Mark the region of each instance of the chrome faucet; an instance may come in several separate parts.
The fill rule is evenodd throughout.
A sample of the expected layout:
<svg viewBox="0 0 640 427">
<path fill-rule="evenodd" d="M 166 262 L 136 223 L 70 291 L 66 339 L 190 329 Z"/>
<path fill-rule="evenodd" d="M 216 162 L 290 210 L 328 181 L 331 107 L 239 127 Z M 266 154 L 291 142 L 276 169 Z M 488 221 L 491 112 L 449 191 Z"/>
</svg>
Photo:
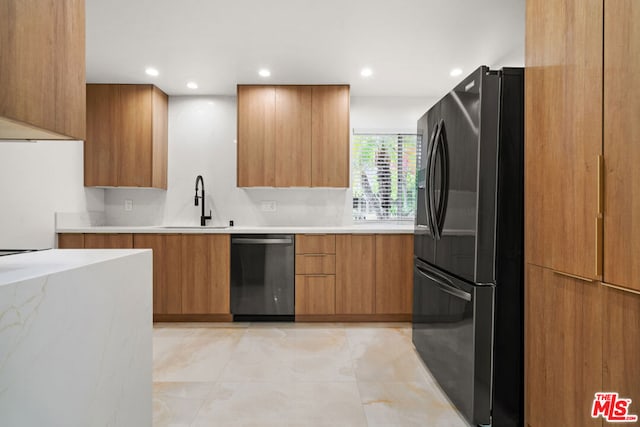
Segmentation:
<svg viewBox="0 0 640 427">
<path fill-rule="evenodd" d="M 206 221 L 212 219 L 211 213 L 211 209 L 208 216 L 205 216 L 205 191 L 203 177 L 199 174 L 196 179 L 195 190 L 195 196 L 194 200 L 195 206 L 199 206 L 199 199 L 202 199 L 201 214 L 200 221 L 202 226 L 206 226 Z M 198 195 L 199 183 L 201 183 L 202 187 L 201 196 Z"/>
</svg>

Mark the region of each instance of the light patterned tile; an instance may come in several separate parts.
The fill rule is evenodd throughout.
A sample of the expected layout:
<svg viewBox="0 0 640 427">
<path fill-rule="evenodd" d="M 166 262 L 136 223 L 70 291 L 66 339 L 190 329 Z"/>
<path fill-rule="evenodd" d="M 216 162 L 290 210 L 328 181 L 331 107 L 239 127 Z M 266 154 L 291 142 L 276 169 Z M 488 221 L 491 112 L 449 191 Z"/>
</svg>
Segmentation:
<svg viewBox="0 0 640 427">
<path fill-rule="evenodd" d="M 213 387 L 213 383 L 154 383 L 153 388 L 153 423 L 154 427 L 159 427 L 170 426 L 174 427 L 181 426 L 190 426 L 194 420 L 200 408 L 211 391 Z"/>
<path fill-rule="evenodd" d="M 418 427 L 426 426 L 435 427 L 468 427 L 468 424 L 445 397 L 441 390 L 426 382 L 398 382 L 394 383 L 370 382 L 359 382 L 358 385 L 369 427 L 380 426 L 389 426 Z"/>
<path fill-rule="evenodd" d="M 269 383 L 217 383 L 209 397 L 201 408 L 193 425 L 198 426 L 315 426 L 321 427 L 350 426 L 367 426 L 356 383 L 341 382 L 337 383 L 322 382 L 318 383 L 299 382 L 295 383 Z"/>
<path fill-rule="evenodd" d="M 241 340 L 220 377 L 221 381 L 355 381 L 349 347 L 343 330 L 308 329 L 284 329 L 268 329 L 250 330 Z"/>
</svg>

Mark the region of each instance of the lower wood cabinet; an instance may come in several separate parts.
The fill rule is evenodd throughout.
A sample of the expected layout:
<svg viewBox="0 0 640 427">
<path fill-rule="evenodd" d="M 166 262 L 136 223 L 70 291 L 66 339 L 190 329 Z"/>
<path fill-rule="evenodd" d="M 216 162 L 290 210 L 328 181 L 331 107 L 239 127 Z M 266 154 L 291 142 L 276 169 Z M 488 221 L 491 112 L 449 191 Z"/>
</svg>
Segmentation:
<svg viewBox="0 0 640 427">
<path fill-rule="evenodd" d="M 525 295 L 525 390 L 526 398 L 525 409 L 526 425 L 531 427 L 550 426 L 602 426 L 602 419 L 591 419 L 591 408 L 595 393 L 601 391 L 619 391 L 603 387 L 602 365 L 603 361 L 603 336 L 602 332 L 603 312 L 602 298 L 603 286 L 596 282 L 590 282 L 558 274 L 552 270 L 529 264 L 526 268 Z M 632 309 L 627 315 L 633 318 Z M 633 380 L 637 383 L 638 375 Z"/>
<path fill-rule="evenodd" d="M 58 234 L 58 243 L 57 247 L 60 249 L 84 249 L 84 234 L 80 233 L 65 233 L 63 234 Z"/>
<path fill-rule="evenodd" d="M 412 314 L 413 296 L 413 256 L 414 252 L 413 235 L 401 235 L 377 234 L 375 252 L 375 314 Z"/>
<path fill-rule="evenodd" d="M 134 248 L 141 249 L 153 249 L 153 314 L 178 314 L 182 313 L 182 249 L 181 244 L 182 236 L 173 234 L 134 234 Z"/>
<path fill-rule="evenodd" d="M 296 275 L 295 294 L 295 311 L 296 315 L 330 315 L 335 314 L 335 275 Z"/>
<path fill-rule="evenodd" d="M 230 313 L 230 236 L 219 234 L 183 234 L 182 239 L 182 314 L 225 314 Z"/>
<path fill-rule="evenodd" d="M 84 249 L 129 249 L 133 248 L 133 234 L 121 234 L 99 233 L 93 234 L 84 234 Z"/>
<path fill-rule="evenodd" d="M 603 330 L 603 369 L 602 376 L 603 380 L 602 391 L 618 392 L 621 398 L 628 398 L 633 400 L 629 410 L 631 414 L 640 415 L 640 364 L 638 360 L 640 352 L 640 294 L 603 286 L 604 302 L 604 310 L 602 322 Z"/>
<path fill-rule="evenodd" d="M 375 235 L 347 234 L 336 235 L 336 314 L 373 314 L 375 310 L 375 262 Z"/>
</svg>

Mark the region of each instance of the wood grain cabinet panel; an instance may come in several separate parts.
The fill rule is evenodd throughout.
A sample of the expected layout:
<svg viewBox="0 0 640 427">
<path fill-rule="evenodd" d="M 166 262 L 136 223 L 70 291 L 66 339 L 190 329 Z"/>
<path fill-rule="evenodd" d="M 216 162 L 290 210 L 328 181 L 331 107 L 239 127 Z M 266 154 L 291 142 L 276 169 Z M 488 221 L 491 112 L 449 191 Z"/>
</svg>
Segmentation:
<svg viewBox="0 0 640 427">
<path fill-rule="evenodd" d="M 413 235 L 403 235 L 377 234 L 375 238 L 376 243 L 375 250 L 375 314 L 407 314 L 412 312 L 413 296 L 413 255 L 414 251 L 413 240 Z"/>
<path fill-rule="evenodd" d="M 640 402 L 640 364 L 637 359 L 640 351 L 640 295 L 608 287 L 604 287 L 603 343 L 603 391 L 617 391 L 621 397 L 632 399 L 631 413 L 636 414 L 640 413 L 637 402 Z"/>
<path fill-rule="evenodd" d="M 84 248 L 89 249 L 129 249 L 133 248 L 133 235 L 130 233 L 88 233 L 84 235 Z"/>
<path fill-rule="evenodd" d="M 167 234 L 134 234 L 134 248 L 141 249 L 153 249 L 153 314 L 180 314 L 182 311 L 182 258 L 181 235 Z"/>
<path fill-rule="evenodd" d="M 349 114 L 350 105 L 349 98 L 349 86 L 343 85 L 339 86 L 313 86 L 312 101 L 311 185 L 315 187 L 349 187 L 349 161 L 350 147 Z"/>
<path fill-rule="evenodd" d="M 295 250 L 296 254 L 335 254 L 336 242 L 336 235 L 332 234 L 296 234 Z"/>
<path fill-rule="evenodd" d="M 0 97 L 0 139 L 64 139 L 85 140 L 85 0 L 50 1 L 28 0 L 3 0 L 0 4 L 0 86 L 2 93 Z"/>
<path fill-rule="evenodd" d="M 113 186 L 159 188 L 166 189 L 167 185 L 168 109 L 168 96 L 155 87 L 150 85 L 91 84 L 87 86 L 87 140 L 85 144 L 85 186 Z"/>
<path fill-rule="evenodd" d="M 226 234 L 209 235 L 205 234 L 183 234 L 182 239 L 182 314 L 230 314 L 230 236 Z"/>
<path fill-rule="evenodd" d="M 640 3 L 635 0 L 605 0 L 604 5 L 605 20 L 604 25 L 604 164 L 605 171 L 604 224 L 604 281 L 640 291 L 640 185 L 640 97 L 637 89 L 640 85 Z"/>
<path fill-rule="evenodd" d="M 84 234 L 80 233 L 59 233 L 58 236 L 58 249 L 84 249 Z"/>
<path fill-rule="evenodd" d="M 602 324 L 603 318 L 601 285 L 557 274 L 551 270 L 528 264 L 526 272 L 525 307 L 526 336 L 525 351 L 525 391 L 526 395 L 525 410 L 526 424 L 532 427 L 551 426 L 602 426 L 602 419 L 591 419 L 591 407 L 595 392 L 602 391 Z"/>
<path fill-rule="evenodd" d="M 245 187 L 349 187 L 349 85 L 307 86 L 284 85 L 268 86 L 238 85 L 237 186 Z"/>
<path fill-rule="evenodd" d="M 373 314 L 375 310 L 375 295 L 376 275 L 375 239 L 375 235 L 346 234 L 336 235 L 336 256 L 337 260 L 336 271 L 336 314 Z"/>
<path fill-rule="evenodd" d="M 335 275 L 296 275 L 295 290 L 295 315 L 324 315 L 335 314 Z"/>
<path fill-rule="evenodd" d="M 296 274 L 336 274 L 336 255 L 328 254 L 298 254 L 295 258 L 295 270 Z"/>
<path fill-rule="evenodd" d="M 526 258 L 530 263 L 589 278 L 601 279 L 596 267 L 597 256 L 596 223 L 598 213 L 598 157 L 602 152 L 602 99 L 603 19 L 602 0 L 528 0 L 526 4 L 525 89 L 525 224 Z"/>
<path fill-rule="evenodd" d="M 276 86 L 275 94 L 275 187 L 311 187 L 311 86 Z"/>
<path fill-rule="evenodd" d="M 274 86 L 246 86 L 238 85 L 237 90 L 237 106 L 238 110 L 237 121 L 237 187 L 275 186 L 275 114 L 276 92 Z"/>
</svg>

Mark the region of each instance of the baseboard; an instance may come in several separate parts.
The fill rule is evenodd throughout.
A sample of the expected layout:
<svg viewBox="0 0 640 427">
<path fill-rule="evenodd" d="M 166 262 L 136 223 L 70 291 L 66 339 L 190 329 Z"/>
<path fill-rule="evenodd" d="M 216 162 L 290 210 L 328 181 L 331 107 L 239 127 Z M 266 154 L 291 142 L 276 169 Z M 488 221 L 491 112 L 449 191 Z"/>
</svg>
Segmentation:
<svg viewBox="0 0 640 427">
<path fill-rule="evenodd" d="M 153 322 L 232 322 L 233 318 L 232 314 L 153 314 Z"/>
<path fill-rule="evenodd" d="M 404 313 L 405 314 L 346 314 L 324 315 L 296 315 L 294 319 L 298 322 L 410 322 L 412 319 L 412 315 Z"/>
</svg>

